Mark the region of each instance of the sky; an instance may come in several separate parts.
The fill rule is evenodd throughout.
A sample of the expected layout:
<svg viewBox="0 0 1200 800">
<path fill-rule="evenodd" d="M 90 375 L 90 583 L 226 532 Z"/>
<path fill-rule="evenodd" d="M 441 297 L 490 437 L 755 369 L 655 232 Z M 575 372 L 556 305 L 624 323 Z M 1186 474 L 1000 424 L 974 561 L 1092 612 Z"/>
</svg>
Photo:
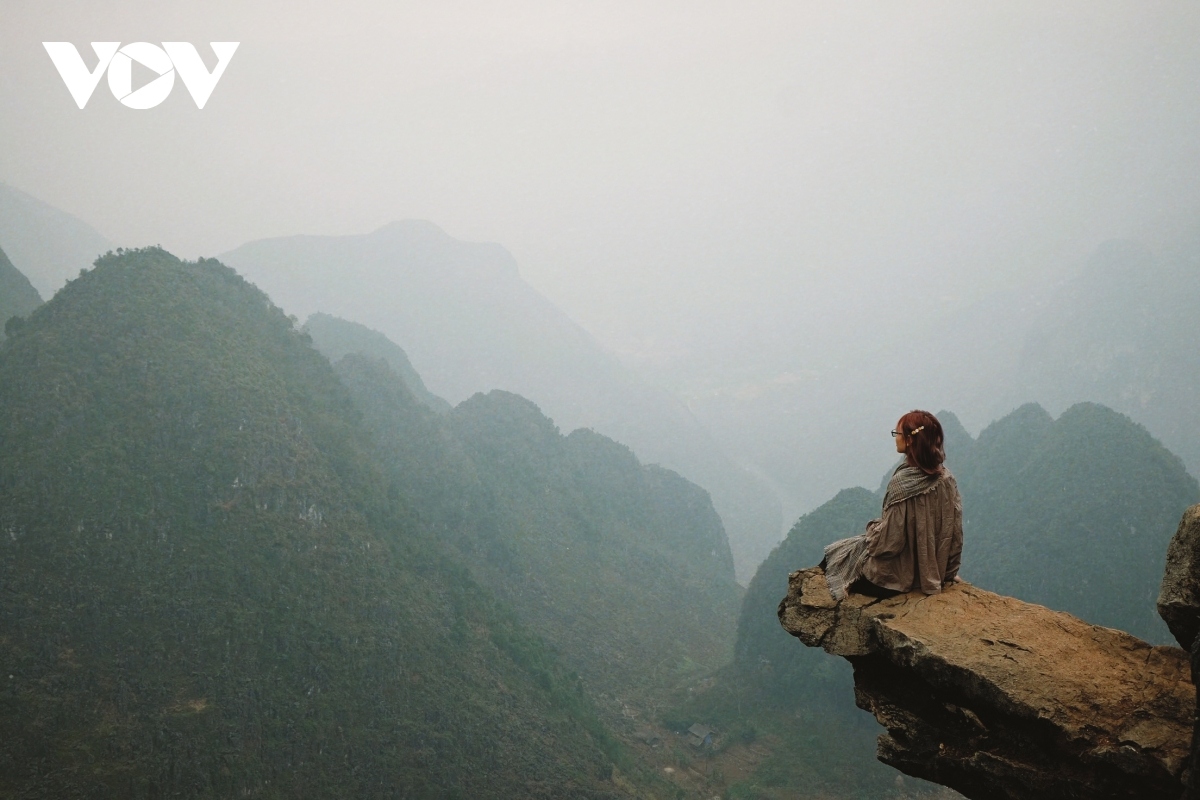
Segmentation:
<svg viewBox="0 0 1200 800">
<path fill-rule="evenodd" d="M 756 380 L 839 364 L 930 310 L 964 307 L 995 291 L 1072 275 L 1101 242 L 1136 237 L 1154 246 L 1200 218 L 1200 6 L 1177 2 L 524 2 L 40 2 L 0 0 L 0 179 L 85 220 L 118 245 L 160 244 L 183 257 L 218 254 L 257 237 L 363 233 L 396 219 L 427 218 L 459 238 L 500 242 L 514 253 L 524 276 L 622 357 L 686 391 L 749 369 Z M 72 41 L 92 66 L 91 41 L 192 41 L 211 68 L 210 40 L 241 43 L 203 111 L 179 84 L 163 104 L 147 111 L 124 108 L 102 82 L 84 110 L 76 108 L 41 42 Z"/>
</svg>

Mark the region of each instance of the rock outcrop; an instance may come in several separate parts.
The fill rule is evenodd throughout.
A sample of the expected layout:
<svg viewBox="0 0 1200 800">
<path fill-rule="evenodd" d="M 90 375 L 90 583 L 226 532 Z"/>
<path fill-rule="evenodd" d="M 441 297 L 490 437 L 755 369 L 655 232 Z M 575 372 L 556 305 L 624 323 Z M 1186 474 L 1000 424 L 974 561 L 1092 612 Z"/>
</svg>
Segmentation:
<svg viewBox="0 0 1200 800">
<path fill-rule="evenodd" d="M 1194 505 L 1186 511 L 1168 548 L 1166 565 L 1157 604 L 1158 612 L 1182 647 L 1190 650 L 1200 628 L 1200 505 Z"/>
<path fill-rule="evenodd" d="M 1152 646 L 1122 631 L 1091 625 L 1069 615 L 960 583 L 935 596 L 912 593 L 882 600 L 854 594 L 838 603 L 830 594 L 820 567 L 793 572 L 778 614 L 784 628 L 807 644 L 847 658 L 854 666 L 856 703 L 874 714 L 888 732 L 880 736 L 878 758 L 903 772 L 954 788 L 970 798 L 1167 798 L 1177 800 L 1185 788 L 1196 703 L 1187 654 L 1179 648 Z"/>
<path fill-rule="evenodd" d="M 1194 683 L 1200 681 L 1200 622 L 1200 505 L 1194 505 L 1186 511 L 1168 548 L 1166 565 L 1157 604 L 1158 612 L 1182 647 L 1189 651 L 1192 679 Z M 1200 800 L 1200 706 L 1197 706 L 1196 726 L 1193 733 L 1189 775 L 1185 797 L 1189 800 Z"/>
</svg>

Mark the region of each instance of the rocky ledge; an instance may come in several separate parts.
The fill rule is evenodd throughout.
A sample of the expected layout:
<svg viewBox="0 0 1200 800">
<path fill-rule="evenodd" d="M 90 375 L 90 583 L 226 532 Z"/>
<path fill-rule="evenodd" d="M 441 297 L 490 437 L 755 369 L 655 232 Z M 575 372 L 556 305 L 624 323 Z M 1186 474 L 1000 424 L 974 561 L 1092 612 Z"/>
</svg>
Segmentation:
<svg viewBox="0 0 1200 800">
<path fill-rule="evenodd" d="M 971 798 L 1179 798 L 1184 791 L 1196 704 L 1187 653 L 1176 647 L 1152 646 L 1122 631 L 1088 624 L 1072 616 L 960 583 L 933 597 L 917 592 L 882 600 L 853 594 L 839 604 L 830 594 L 820 567 L 793 572 L 778 614 L 783 627 L 806 644 L 846 658 L 854 665 L 856 703 L 872 713 L 888 731 L 879 738 L 878 759 L 908 774 L 946 785 Z"/>
</svg>

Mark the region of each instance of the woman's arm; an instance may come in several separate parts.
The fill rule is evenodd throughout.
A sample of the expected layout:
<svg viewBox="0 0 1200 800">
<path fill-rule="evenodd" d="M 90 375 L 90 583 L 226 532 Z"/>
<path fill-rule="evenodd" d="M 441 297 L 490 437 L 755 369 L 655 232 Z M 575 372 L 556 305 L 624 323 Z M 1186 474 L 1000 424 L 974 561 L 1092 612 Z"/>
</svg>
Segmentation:
<svg viewBox="0 0 1200 800">
<path fill-rule="evenodd" d="M 958 575 L 960 568 L 963 543 L 962 508 L 961 496 L 954 483 L 948 520 L 950 527 L 949 548 L 944 583 L 962 582 Z"/>
<path fill-rule="evenodd" d="M 952 542 L 950 555 L 948 559 L 944 582 L 948 583 L 959 581 L 958 574 L 961 564 L 962 535 L 959 531 L 956 542 Z"/>
<path fill-rule="evenodd" d="M 897 556 L 904 548 L 906 543 L 905 520 L 905 510 L 909 501 L 904 501 L 893 505 L 884 511 L 882 517 L 869 523 L 867 529 L 867 555 L 873 558 L 887 558 Z"/>
</svg>

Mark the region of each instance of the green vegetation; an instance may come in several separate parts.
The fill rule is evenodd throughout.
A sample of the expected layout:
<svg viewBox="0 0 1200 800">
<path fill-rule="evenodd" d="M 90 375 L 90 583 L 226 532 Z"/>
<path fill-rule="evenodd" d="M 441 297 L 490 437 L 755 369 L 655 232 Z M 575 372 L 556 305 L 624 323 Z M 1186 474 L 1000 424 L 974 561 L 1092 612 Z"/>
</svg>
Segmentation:
<svg viewBox="0 0 1200 800">
<path fill-rule="evenodd" d="M 414 515 L 471 570 L 472 576 L 512 607 L 522 620 L 541 634 L 614 717 L 661 704 L 663 693 L 727 662 L 731 658 L 736 615 L 742 592 L 734 581 L 732 557 L 720 522 L 706 493 L 667 469 L 641 465 L 628 448 L 586 429 L 563 436 L 532 402 L 505 392 L 475 395 L 442 417 L 416 402 L 402 381 L 384 362 L 349 355 L 336 366 L 377 438 L 389 474 Z"/>
<path fill-rule="evenodd" d="M 430 541 L 392 489 L 349 395 L 327 362 L 269 299 L 215 260 L 186 263 L 153 248 L 109 255 L 67 285 L 0 348 L 0 795 L 30 797 L 601 797 L 620 793 L 608 778 L 621 751 L 604 731 L 574 675 L 493 596 Z"/>
<path fill-rule="evenodd" d="M 15 268 L 4 251 L 0 249 L 0 342 L 5 338 L 4 329 L 11 318 L 18 317 L 23 319 L 12 324 L 19 326 L 24 323 L 24 317 L 42 304 L 42 299 L 25 275 Z"/>
</svg>

